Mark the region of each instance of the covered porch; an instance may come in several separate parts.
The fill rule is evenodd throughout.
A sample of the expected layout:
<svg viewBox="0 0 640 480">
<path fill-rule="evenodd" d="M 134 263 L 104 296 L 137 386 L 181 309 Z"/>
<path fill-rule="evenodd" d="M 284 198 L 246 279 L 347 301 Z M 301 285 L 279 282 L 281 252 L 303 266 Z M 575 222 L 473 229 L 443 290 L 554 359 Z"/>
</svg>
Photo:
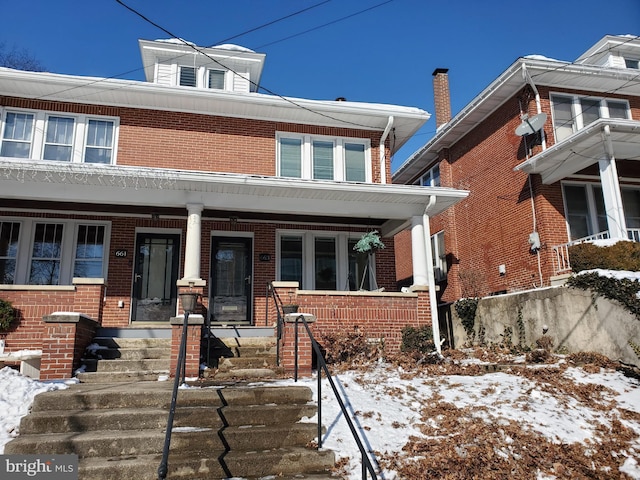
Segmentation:
<svg viewBox="0 0 640 480">
<path fill-rule="evenodd" d="M 517 166 L 515 169 L 531 174 L 540 174 L 543 184 L 549 185 L 561 181 L 568 242 L 552 245 L 555 276 L 571 272 L 568 250 L 570 246 L 580 243 L 606 239 L 640 241 L 640 208 L 638 184 L 640 177 L 635 160 L 639 160 L 638 147 L 640 140 L 640 122 L 624 119 L 601 118 Z"/>
</svg>

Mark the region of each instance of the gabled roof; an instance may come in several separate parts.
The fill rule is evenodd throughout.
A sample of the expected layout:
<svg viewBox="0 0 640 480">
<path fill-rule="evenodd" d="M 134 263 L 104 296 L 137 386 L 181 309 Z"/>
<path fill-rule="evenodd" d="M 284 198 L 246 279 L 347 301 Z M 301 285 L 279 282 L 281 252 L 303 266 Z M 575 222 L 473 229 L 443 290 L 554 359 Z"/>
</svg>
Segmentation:
<svg viewBox="0 0 640 480">
<path fill-rule="evenodd" d="M 468 104 L 451 120 L 437 131 L 436 135 L 406 160 L 393 175 L 393 183 L 410 183 L 422 172 L 437 160 L 440 151 L 453 145 L 465 136 L 505 102 L 512 98 L 529 82 L 539 86 L 585 90 L 603 94 L 614 92 L 619 95 L 640 96 L 640 83 L 638 79 L 638 71 L 592 65 L 577 64 L 535 56 L 519 58 L 506 70 Z M 634 41 L 640 44 L 640 37 L 635 37 Z M 632 42 L 627 38 L 627 44 Z"/>
<path fill-rule="evenodd" d="M 280 122 L 380 131 L 386 129 L 390 116 L 394 117 L 395 139 L 392 145 L 394 153 L 429 119 L 430 114 L 420 108 L 344 101 L 328 101 L 281 97 L 250 92 L 244 93 L 184 87 L 165 86 L 139 81 L 66 75 L 41 72 L 31 72 L 0 68 L 0 95 L 85 104 L 90 104 L 173 111 Z"/>
</svg>

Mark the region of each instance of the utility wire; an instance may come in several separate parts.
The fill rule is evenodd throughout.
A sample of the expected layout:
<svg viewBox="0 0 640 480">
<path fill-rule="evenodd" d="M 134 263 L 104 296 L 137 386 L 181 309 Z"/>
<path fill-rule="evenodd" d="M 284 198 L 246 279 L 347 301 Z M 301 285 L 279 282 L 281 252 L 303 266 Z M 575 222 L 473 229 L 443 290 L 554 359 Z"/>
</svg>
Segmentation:
<svg viewBox="0 0 640 480">
<path fill-rule="evenodd" d="M 195 51 L 208 58 L 213 62 L 232 72 L 242 78 L 244 78 L 255 87 L 264 91 L 301 109 L 322 117 L 363 128 L 372 129 L 378 127 L 373 125 L 368 125 L 350 121 L 322 113 L 300 104 L 271 90 L 256 83 L 249 78 L 247 78 L 225 65 L 210 56 L 200 48 L 186 41 L 173 33 L 164 27 L 153 21 L 140 12 L 124 3 L 122 0 L 115 1 L 150 24 L 162 31 L 171 37 L 176 39 Z M 372 9 L 383 5 L 389 3 L 394 0 L 388 0 L 371 8 L 368 8 L 356 13 L 358 14 L 363 13 Z M 355 16 L 353 13 L 350 17 Z"/>
</svg>

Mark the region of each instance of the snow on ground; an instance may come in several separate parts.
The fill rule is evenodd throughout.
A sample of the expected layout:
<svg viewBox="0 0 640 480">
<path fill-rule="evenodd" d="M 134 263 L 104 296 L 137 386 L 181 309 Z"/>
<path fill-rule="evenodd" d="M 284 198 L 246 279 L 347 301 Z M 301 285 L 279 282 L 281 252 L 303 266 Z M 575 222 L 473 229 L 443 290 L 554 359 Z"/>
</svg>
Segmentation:
<svg viewBox="0 0 640 480">
<path fill-rule="evenodd" d="M 470 406 L 477 416 L 490 423 L 505 423 L 512 420 L 525 430 L 537 432 L 552 442 L 559 444 L 587 443 L 597 437 L 596 433 L 600 425 L 610 426 L 612 418 L 606 409 L 594 408 L 580 398 L 561 394 L 545 385 L 514 373 L 499 372 L 482 375 L 425 375 L 384 364 L 380 365 L 362 372 L 347 371 L 335 376 L 335 382 L 343 397 L 366 447 L 370 450 L 393 456 L 401 453 L 410 436 L 426 438 L 421 432 L 421 409 L 429 402 L 448 402 L 460 409 Z M 327 381 L 325 378 L 322 385 L 322 422 L 327 430 L 323 438 L 323 447 L 335 451 L 338 458 L 348 459 L 347 474 L 349 479 L 361 479 L 360 454 Z M 601 398 L 603 402 L 610 402 L 611 410 L 622 408 L 640 414 L 640 382 L 612 369 L 591 374 L 580 368 L 568 367 L 560 375 L 570 383 L 601 385 L 611 390 Z M 640 421 L 624 421 L 635 433 L 634 447 L 622 453 L 628 459 L 620 469 L 632 479 L 640 479 Z M 298 385 L 308 385 L 317 400 L 317 379 L 297 381 Z M 379 477 L 385 479 L 397 479 L 397 472 L 386 470 Z M 538 476 L 547 479 L 557 477 Z"/>
<path fill-rule="evenodd" d="M 67 383 L 75 383 L 75 380 L 64 381 L 46 382 L 37 381 L 21 375 L 15 370 L 9 367 L 0 368 L 0 454 L 4 453 L 4 445 L 17 435 L 20 419 L 28 413 L 34 398 L 37 394 L 48 391 L 68 388 Z"/>
<path fill-rule="evenodd" d="M 611 453 L 623 457 L 617 478 L 640 479 L 640 382 L 612 369 L 588 370 L 567 364 L 560 356 L 554 365 L 536 365 L 529 369 L 555 378 L 538 379 L 535 374 L 527 375 L 512 370 L 481 375 L 448 374 L 447 370 L 434 374 L 434 370 L 407 370 L 400 366 L 380 363 L 342 372 L 334 376 L 334 382 L 342 397 L 367 450 L 376 452 L 385 457 L 400 458 L 402 462 L 409 462 L 421 455 L 402 452 L 411 437 L 428 439 L 424 427 L 437 429 L 440 419 L 435 416 L 424 418 L 426 406 L 454 405 L 454 416 L 464 412 L 493 425 L 507 425 L 512 421 L 525 431 L 533 432 L 556 444 L 580 444 L 589 445 L 599 441 L 603 426 L 611 428 L 616 418 L 633 433 L 625 448 Z M 14 436 L 21 416 L 26 415 L 36 393 L 67 387 L 63 382 L 40 382 L 22 376 L 14 370 L 7 367 L 0 371 L 0 454 L 4 449 L 4 445 Z M 327 379 L 322 383 L 322 422 L 326 429 L 323 439 L 323 447 L 334 451 L 338 460 L 344 463 L 343 478 L 361 479 L 361 457 Z M 389 480 L 402 478 L 395 469 L 386 467 L 378 478 Z M 298 380 L 297 385 L 309 386 L 317 400 L 317 378 Z M 475 359 L 458 362 L 471 369 L 480 367 Z M 538 473 L 537 478 L 544 480 L 567 477 Z M 293 380 L 281 380 L 278 384 L 294 384 Z M 442 440 L 449 434 L 442 430 Z M 629 413 L 617 417 L 621 410 Z M 497 454 L 505 455 L 501 448 Z"/>
</svg>

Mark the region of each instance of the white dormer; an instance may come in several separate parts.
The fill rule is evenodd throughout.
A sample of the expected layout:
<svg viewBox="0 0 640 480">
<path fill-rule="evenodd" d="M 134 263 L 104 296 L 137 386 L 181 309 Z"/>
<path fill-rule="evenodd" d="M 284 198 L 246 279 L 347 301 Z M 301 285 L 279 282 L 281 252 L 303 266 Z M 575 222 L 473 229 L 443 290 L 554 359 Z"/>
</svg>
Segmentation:
<svg viewBox="0 0 640 480">
<path fill-rule="evenodd" d="M 609 35 L 604 37 L 576 60 L 576 63 L 586 65 L 595 65 L 610 68 L 625 68 L 638 69 L 640 58 L 640 37 L 631 35 L 623 36 L 615 36 Z"/>
<path fill-rule="evenodd" d="M 246 93 L 257 91 L 266 55 L 235 45 L 228 44 L 211 47 L 198 47 L 191 43 L 176 39 L 151 41 L 139 39 L 139 44 L 146 77 L 146 81 L 162 85 L 230 91 Z"/>
</svg>

